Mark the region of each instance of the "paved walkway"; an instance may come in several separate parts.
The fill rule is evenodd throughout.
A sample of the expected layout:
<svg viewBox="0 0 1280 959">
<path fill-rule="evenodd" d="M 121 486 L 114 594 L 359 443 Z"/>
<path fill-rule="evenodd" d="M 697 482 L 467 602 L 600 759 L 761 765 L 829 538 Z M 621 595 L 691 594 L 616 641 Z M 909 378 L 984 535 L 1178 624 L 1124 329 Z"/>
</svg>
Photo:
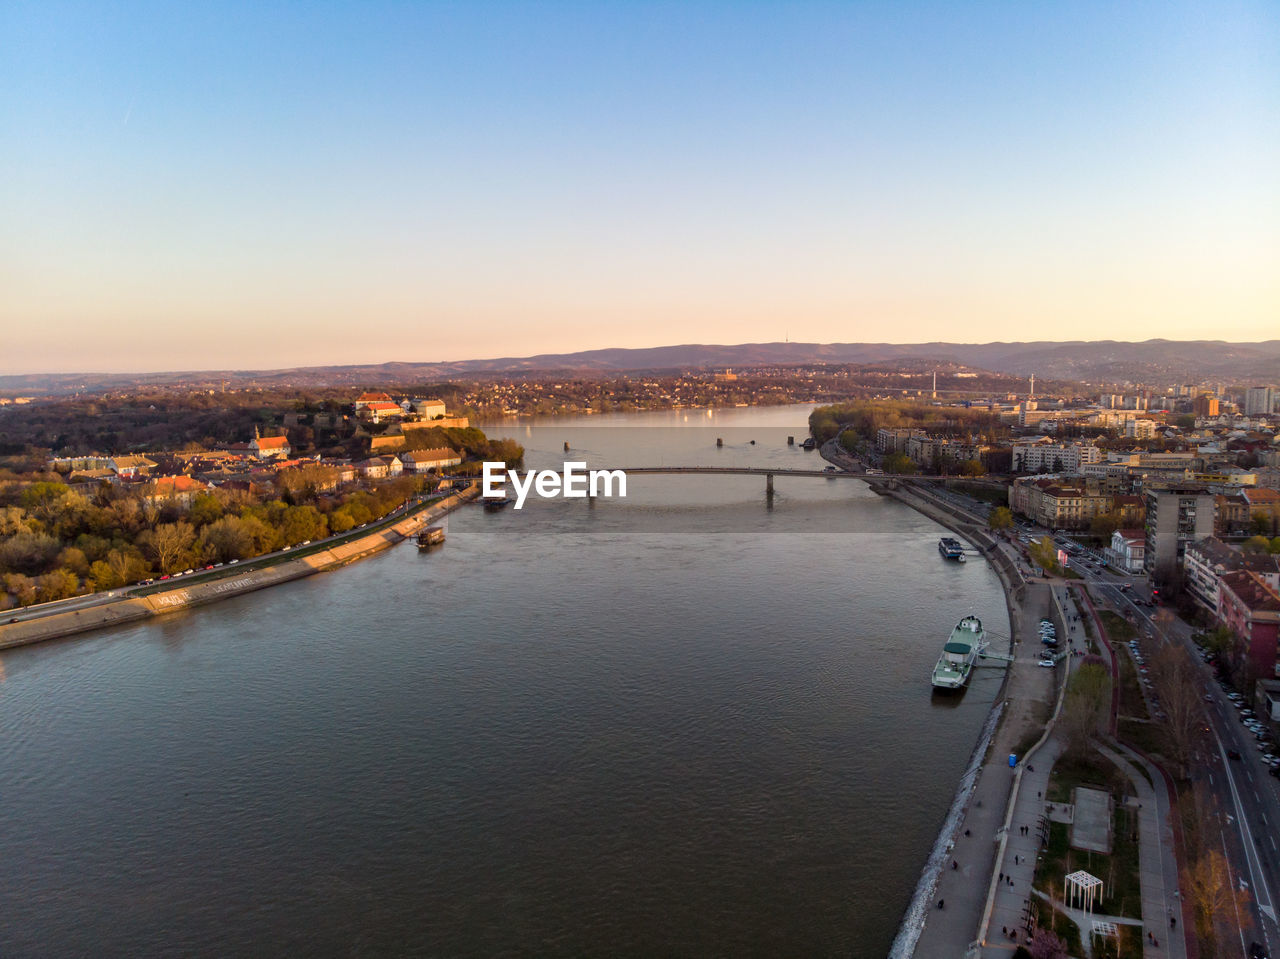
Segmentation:
<svg viewBox="0 0 1280 959">
<path fill-rule="evenodd" d="M 1144 957 L 1182 959 L 1186 958 L 1185 926 L 1172 926 L 1171 918 L 1182 920 L 1171 806 L 1162 773 L 1144 757 L 1118 742 L 1107 744 L 1098 742 L 1098 749 L 1127 775 L 1133 785 L 1139 808 L 1139 869 L 1142 899 L 1142 921 L 1145 933 L 1150 933 L 1158 945 L 1146 940 Z M 1144 777 L 1129 760 L 1138 763 L 1148 774 Z"/>
<path fill-rule="evenodd" d="M 1052 707 L 1055 691 L 1053 680 L 1055 671 L 1036 667 L 1041 650 L 1036 639 L 1038 620 L 1049 612 L 1049 588 L 1041 583 L 1028 586 L 1021 601 L 1013 605 L 1014 662 L 1011 666 L 1004 693 L 1005 712 L 983 764 L 951 849 L 950 860 L 941 871 L 913 956 L 919 959 L 957 959 L 973 944 L 995 877 L 1004 869 L 997 866 L 1013 784 L 1020 778 L 1019 797 L 1030 795 L 1037 808 L 1036 791 L 1044 790 L 1044 782 L 1035 785 L 1036 777 L 1047 776 L 1047 768 L 1034 760 L 1015 769 L 1008 766 L 1008 757 L 1028 735 L 1041 728 Z M 1011 831 L 1015 833 L 1030 811 L 1030 806 L 1018 813 Z M 1015 891 L 1006 885 L 1000 888 L 1012 896 Z M 1020 641 L 1032 636 L 1030 643 Z"/>
<path fill-rule="evenodd" d="M 1048 614 L 1055 620 L 1064 645 L 1083 653 L 1086 641 L 1081 618 L 1094 613 L 1085 599 L 1078 608 L 1076 591 L 1057 580 L 1033 580 L 1015 585 L 1009 594 L 1015 661 L 1011 664 L 1003 695 L 1005 712 L 982 765 L 924 915 L 914 950 L 901 953 L 920 959 L 955 959 L 961 957 L 1008 959 L 1019 944 L 1025 944 L 1032 914 L 1045 926 L 1051 908 L 1076 921 L 1087 944 L 1092 919 L 1144 927 L 1144 956 L 1150 959 L 1187 959 L 1185 928 L 1178 891 L 1178 874 L 1168 780 L 1149 761 L 1110 738 L 1100 748 L 1130 779 L 1141 810 L 1139 816 L 1139 865 L 1142 893 L 1142 919 L 1085 914 L 1056 903 L 1032 888 L 1036 861 L 1047 835 L 1047 783 L 1062 746 L 1051 734 L 1014 768 L 1008 766 L 1008 754 L 1026 746 L 1027 734 L 1043 726 L 1059 688 L 1053 679 L 1065 680 L 1064 670 L 1038 669 L 1037 620 Z M 944 511 L 934 498 L 912 493 L 898 496 L 914 499 L 922 512 Z M 996 546 L 1015 578 L 1020 571 L 1001 542 Z M 1114 733 L 1119 696 L 1116 687 L 1107 727 Z M 1116 667 L 1104 643 L 1102 657 Z M 1130 759 L 1147 772 L 1145 777 Z"/>
</svg>

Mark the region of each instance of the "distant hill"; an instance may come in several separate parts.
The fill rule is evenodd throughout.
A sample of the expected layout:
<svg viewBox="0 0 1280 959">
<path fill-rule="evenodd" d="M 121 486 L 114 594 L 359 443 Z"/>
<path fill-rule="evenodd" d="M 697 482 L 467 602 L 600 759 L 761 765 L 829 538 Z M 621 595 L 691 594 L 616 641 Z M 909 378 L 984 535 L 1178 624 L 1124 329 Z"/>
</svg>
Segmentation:
<svg viewBox="0 0 1280 959">
<path fill-rule="evenodd" d="M 666 371 L 796 364 L 949 364 L 1020 376 L 1035 374 L 1044 380 L 1166 383 L 1218 379 L 1233 383 L 1280 383 L 1280 340 L 1250 343 L 1154 340 L 1141 342 L 1091 341 L 1001 343 L 849 344 L 779 343 L 727 345 L 683 345 L 638 349 L 605 349 L 568 353 L 458 361 L 336 366 L 250 371 L 189 371 L 143 374 L 61 374 L 0 376 L 0 392 L 36 395 L 129 388 L 137 385 L 280 386 L 288 385 L 333 386 L 421 382 L 495 374 L 558 372 L 596 375 L 627 371 Z"/>
</svg>

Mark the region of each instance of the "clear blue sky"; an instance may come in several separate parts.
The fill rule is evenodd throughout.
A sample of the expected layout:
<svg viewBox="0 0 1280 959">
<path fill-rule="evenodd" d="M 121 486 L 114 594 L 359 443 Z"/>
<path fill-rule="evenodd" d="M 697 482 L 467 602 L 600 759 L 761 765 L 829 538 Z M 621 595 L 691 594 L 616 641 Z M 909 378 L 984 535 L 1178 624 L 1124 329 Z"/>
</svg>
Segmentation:
<svg viewBox="0 0 1280 959">
<path fill-rule="evenodd" d="M 457 358 L 692 342 L 1199 338 L 1256 339 L 1280 337 L 1280 3 L 946 3 L 65 3 L 9 1 L 0 8 L 0 326 L 0 372 L 261 367 Z"/>
</svg>

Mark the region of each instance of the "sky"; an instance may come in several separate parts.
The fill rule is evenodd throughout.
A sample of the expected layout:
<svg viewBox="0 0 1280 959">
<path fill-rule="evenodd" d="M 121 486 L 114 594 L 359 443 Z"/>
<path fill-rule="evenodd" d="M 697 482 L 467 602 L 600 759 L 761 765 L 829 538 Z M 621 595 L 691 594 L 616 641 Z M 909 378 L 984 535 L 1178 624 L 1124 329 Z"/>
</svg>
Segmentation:
<svg viewBox="0 0 1280 959">
<path fill-rule="evenodd" d="M 1268 339 L 1280 337 L 1280 3 L 781 2 L 437 2 L 67 3 L 7 0 L 0 16 L 0 373 L 245 368 L 461 359 L 684 343 L 984 341 L 1054 339 Z"/>
</svg>

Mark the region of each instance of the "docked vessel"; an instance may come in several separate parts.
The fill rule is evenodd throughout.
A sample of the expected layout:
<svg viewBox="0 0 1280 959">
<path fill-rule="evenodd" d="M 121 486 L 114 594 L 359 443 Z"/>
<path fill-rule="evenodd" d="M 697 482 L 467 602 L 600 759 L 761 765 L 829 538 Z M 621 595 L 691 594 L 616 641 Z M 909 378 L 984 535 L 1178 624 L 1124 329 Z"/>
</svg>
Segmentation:
<svg viewBox="0 0 1280 959">
<path fill-rule="evenodd" d="M 420 551 L 425 551 L 436 545 L 444 544 L 445 538 L 445 532 L 442 526 L 431 526 L 420 532 L 417 537 L 417 546 Z"/>
<path fill-rule="evenodd" d="M 952 537 L 942 537 L 938 542 L 938 550 L 943 557 L 950 560 L 963 561 L 964 551 L 963 544 L 958 540 Z"/>
<path fill-rule="evenodd" d="M 976 659 L 986 647 L 985 631 L 980 620 L 975 616 L 970 615 L 963 618 L 953 629 L 932 674 L 932 684 L 934 688 L 949 690 L 961 689 L 967 684 Z"/>
<path fill-rule="evenodd" d="M 510 497 L 504 496 L 500 498 L 492 498 L 486 497 L 481 500 L 483 502 L 485 510 L 489 512 L 495 512 L 503 509 L 509 505 L 512 501 Z"/>
</svg>

